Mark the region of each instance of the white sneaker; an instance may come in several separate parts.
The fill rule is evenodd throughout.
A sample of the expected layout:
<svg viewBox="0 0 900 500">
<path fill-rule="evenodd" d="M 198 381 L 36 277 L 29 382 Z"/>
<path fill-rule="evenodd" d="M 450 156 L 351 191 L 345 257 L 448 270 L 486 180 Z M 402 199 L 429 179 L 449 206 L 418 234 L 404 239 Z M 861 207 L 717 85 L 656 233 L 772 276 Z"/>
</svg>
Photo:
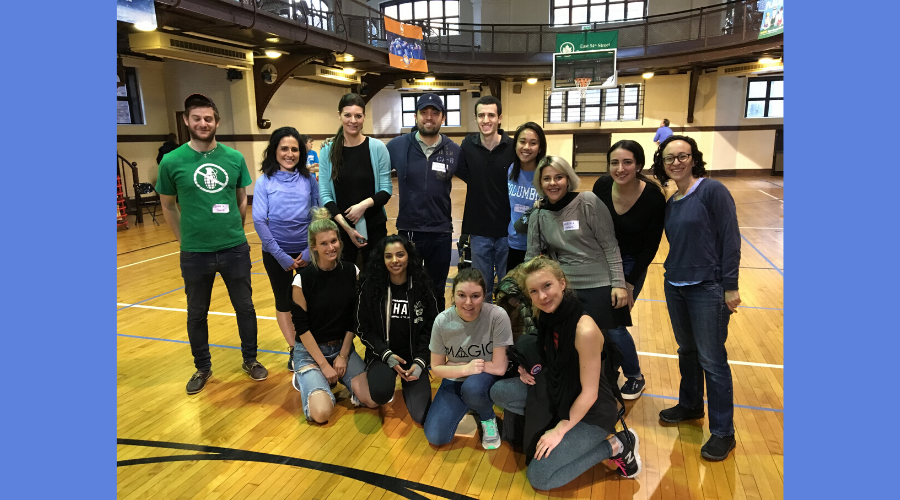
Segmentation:
<svg viewBox="0 0 900 500">
<path fill-rule="evenodd" d="M 481 421 L 482 430 L 483 432 L 482 445 L 485 450 L 492 450 L 500 447 L 501 441 L 497 426 L 496 417 L 485 421 Z"/>
<path fill-rule="evenodd" d="M 358 399 L 355 395 L 351 395 L 350 399 L 351 403 L 354 407 L 362 407 L 364 406 Z"/>
</svg>

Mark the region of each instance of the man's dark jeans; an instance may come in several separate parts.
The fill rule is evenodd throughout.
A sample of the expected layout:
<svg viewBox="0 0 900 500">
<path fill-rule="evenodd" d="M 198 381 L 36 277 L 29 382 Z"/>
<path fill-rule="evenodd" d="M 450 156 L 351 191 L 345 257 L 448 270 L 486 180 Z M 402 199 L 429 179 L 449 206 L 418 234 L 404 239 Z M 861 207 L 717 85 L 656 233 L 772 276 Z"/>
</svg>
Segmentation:
<svg viewBox="0 0 900 500">
<path fill-rule="evenodd" d="M 249 244 L 245 242 L 235 247 L 214 252 L 181 252 L 180 258 L 187 299 L 187 329 L 196 370 L 207 370 L 211 369 L 211 360 L 207 319 L 216 272 L 220 274 L 227 288 L 231 302 L 236 314 L 239 335 L 241 340 L 242 355 L 245 362 L 255 360 L 257 355 L 257 327 L 255 310 L 252 302 L 251 277 L 251 267 Z"/>
</svg>

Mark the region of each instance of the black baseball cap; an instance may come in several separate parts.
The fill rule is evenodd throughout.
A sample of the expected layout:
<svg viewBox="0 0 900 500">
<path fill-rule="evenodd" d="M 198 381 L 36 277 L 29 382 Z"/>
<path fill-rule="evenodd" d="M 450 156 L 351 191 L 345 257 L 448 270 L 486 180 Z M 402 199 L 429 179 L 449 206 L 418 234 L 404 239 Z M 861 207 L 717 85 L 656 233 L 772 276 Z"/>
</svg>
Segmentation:
<svg viewBox="0 0 900 500">
<path fill-rule="evenodd" d="M 428 106 L 434 107 L 443 114 L 445 114 L 445 109 L 444 104 L 440 96 L 432 93 L 428 93 L 421 95 L 418 99 L 416 106 L 417 111 L 421 110 Z"/>
</svg>

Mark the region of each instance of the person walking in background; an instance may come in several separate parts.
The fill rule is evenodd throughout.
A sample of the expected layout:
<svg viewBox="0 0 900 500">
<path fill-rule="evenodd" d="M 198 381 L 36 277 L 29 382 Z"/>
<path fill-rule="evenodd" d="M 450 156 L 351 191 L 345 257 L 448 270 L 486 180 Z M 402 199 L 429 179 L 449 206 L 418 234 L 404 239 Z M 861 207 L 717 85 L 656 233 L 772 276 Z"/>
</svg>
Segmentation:
<svg viewBox="0 0 900 500">
<path fill-rule="evenodd" d="M 622 140 L 612 146 L 608 154 L 608 175 L 601 176 L 595 183 L 592 191 L 607 207 L 612 218 L 623 264 L 629 309 L 633 308 L 645 280 L 648 268 L 658 249 L 662 237 L 665 213 L 665 197 L 657 185 L 642 174 L 645 161 L 643 148 L 636 141 Z M 626 380 L 621 389 L 623 399 L 637 399 L 644 389 L 646 382 L 642 373 L 634 341 L 626 326 L 618 326 L 609 330 L 610 339 L 619 347 L 623 357 L 621 364 Z"/>
<path fill-rule="evenodd" d="M 319 170 L 319 160 L 318 155 L 314 149 L 314 141 L 310 135 L 301 135 L 302 142 L 305 146 L 307 152 L 306 165 L 307 169 L 310 173 L 317 174 Z"/>
<path fill-rule="evenodd" d="M 291 316 L 291 282 L 295 273 L 310 263 L 307 232 L 311 219 L 311 209 L 319 204 L 318 185 L 315 177 L 307 170 L 305 148 L 303 138 L 294 127 L 282 127 L 273 132 L 264 155 L 260 171 L 263 175 L 258 178 L 254 190 L 253 216 L 254 226 L 262 244 L 262 259 L 274 294 L 277 323 L 289 347 L 288 369 L 293 371 L 293 354 L 296 336 Z"/>
<path fill-rule="evenodd" d="M 158 165 L 160 164 L 162 159 L 164 155 L 178 148 L 179 146 L 177 140 L 176 133 L 169 133 L 166 140 L 163 144 L 158 150 L 158 154 L 156 160 Z"/>
<path fill-rule="evenodd" d="M 399 195 L 399 206 L 396 224 L 398 232 L 415 244 L 430 278 L 439 311 L 446 307 L 445 292 L 451 257 L 452 237 L 452 224 L 450 192 L 452 188 L 452 178 L 458 171 L 463 160 L 460 146 L 439 132 L 445 116 L 445 107 L 441 97 L 427 92 L 419 97 L 416 106 L 416 126 L 410 133 L 396 137 L 388 143 L 387 148 L 390 153 L 391 168 L 397 172 Z"/>
<path fill-rule="evenodd" d="M 253 182 L 242 154 L 216 141 L 215 135 L 220 119 L 215 102 L 200 94 L 192 94 L 185 101 L 183 118 L 192 140 L 162 157 L 156 187 L 166 221 L 181 246 L 180 262 L 187 300 L 187 331 L 196 370 L 185 387 L 188 394 L 200 393 L 212 373 L 207 319 L 213 286 L 217 272 L 225 283 L 236 317 L 243 361 L 241 367 L 255 381 L 265 380 L 269 373 L 257 360 L 257 328 L 256 315 L 252 300 L 250 248 L 243 228 L 247 205 L 246 187 Z"/>
<path fill-rule="evenodd" d="M 332 141 L 321 148 L 319 181 L 321 201 L 333 216 L 334 220 L 343 230 L 340 235 L 343 242 L 346 261 L 356 262 L 359 251 L 362 255 L 363 266 L 368 261 L 369 251 L 367 241 L 377 241 L 387 235 L 385 205 L 390 199 L 392 192 L 392 184 L 390 176 L 390 156 L 383 142 L 376 139 L 371 140 L 362 133 L 365 116 L 365 100 L 357 94 L 348 92 L 339 100 L 338 113 L 341 124 Z"/>
<path fill-rule="evenodd" d="M 668 119 L 663 119 L 654 137 L 654 143 L 659 145 L 663 142 L 669 137 L 673 135 L 673 131 L 669 128 L 670 122 Z"/>
<path fill-rule="evenodd" d="M 467 182 L 467 192 L 461 234 L 468 235 L 471 250 L 472 266 L 480 270 L 485 279 L 486 289 L 486 302 L 493 303 L 493 283 L 505 277 L 509 250 L 508 237 L 508 227 L 510 220 L 509 200 L 507 180 L 510 165 L 516 158 L 515 143 L 500 127 L 502 120 L 502 104 L 495 96 L 483 96 L 475 104 L 475 117 L 480 132 L 466 136 L 461 145 L 465 162 L 459 173 L 460 178 Z"/>
</svg>

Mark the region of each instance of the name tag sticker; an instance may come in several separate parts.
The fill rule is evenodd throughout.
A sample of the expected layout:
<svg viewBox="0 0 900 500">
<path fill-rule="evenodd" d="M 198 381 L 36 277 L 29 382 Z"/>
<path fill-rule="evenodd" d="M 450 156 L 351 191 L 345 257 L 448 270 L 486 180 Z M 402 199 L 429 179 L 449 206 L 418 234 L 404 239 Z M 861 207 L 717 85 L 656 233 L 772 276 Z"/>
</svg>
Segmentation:
<svg viewBox="0 0 900 500">
<path fill-rule="evenodd" d="M 229 205 L 227 204 L 215 204 L 212 208 L 212 213 L 229 213 Z"/>
<path fill-rule="evenodd" d="M 446 172 L 446 166 L 444 163 L 438 162 L 433 162 L 432 165 L 432 170 L 442 172 Z"/>
<path fill-rule="evenodd" d="M 564 231 L 577 230 L 579 229 L 579 221 L 577 220 L 574 220 L 570 221 L 564 221 L 563 225 Z"/>
<path fill-rule="evenodd" d="M 517 213 L 523 213 L 528 210 L 529 206 L 520 204 L 515 204 L 514 207 L 514 211 Z"/>
</svg>

